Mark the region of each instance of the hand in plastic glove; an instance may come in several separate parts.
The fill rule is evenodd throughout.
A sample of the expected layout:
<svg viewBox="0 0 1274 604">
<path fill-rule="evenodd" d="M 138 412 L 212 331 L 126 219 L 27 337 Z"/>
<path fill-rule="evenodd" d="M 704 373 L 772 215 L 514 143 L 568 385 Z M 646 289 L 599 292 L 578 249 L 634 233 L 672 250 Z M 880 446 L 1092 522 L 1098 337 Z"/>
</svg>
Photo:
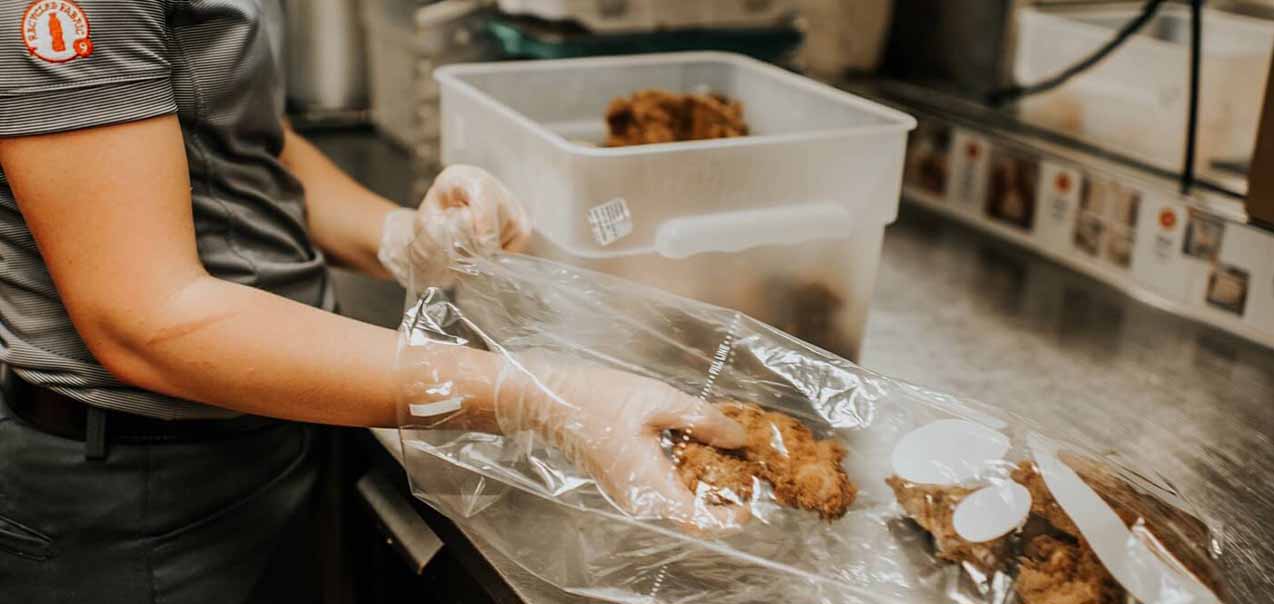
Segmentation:
<svg viewBox="0 0 1274 604">
<path fill-rule="evenodd" d="M 525 248 L 531 232 L 530 220 L 524 208 L 500 181 L 482 169 L 465 165 L 454 165 L 443 170 L 435 180 L 417 210 L 402 209 L 391 211 L 384 220 L 378 259 L 402 286 L 446 285 L 449 267 L 458 254 L 483 255 L 502 250 L 516 252 Z"/>
<path fill-rule="evenodd" d="M 528 371 L 509 367 L 497 391 L 496 420 L 505 435 L 529 429 L 543 436 L 596 481 L 603 492 L 622 509 L 636 517 L 671 519 L 689 528 L 724 529 L 740 527 L 750 518 L 747 507 L 711 505 L 697 498 L 679 479 L 673 462 L 660 446 L 661 433 L 668 429 L 681 430 L 700 442 L 724 448 L 742 448 L 746 437 L 743 428 L 715 408 L 664 383 L 620 371 L 590 368 L 566 368 L 538 363 Z"/>
</svg>

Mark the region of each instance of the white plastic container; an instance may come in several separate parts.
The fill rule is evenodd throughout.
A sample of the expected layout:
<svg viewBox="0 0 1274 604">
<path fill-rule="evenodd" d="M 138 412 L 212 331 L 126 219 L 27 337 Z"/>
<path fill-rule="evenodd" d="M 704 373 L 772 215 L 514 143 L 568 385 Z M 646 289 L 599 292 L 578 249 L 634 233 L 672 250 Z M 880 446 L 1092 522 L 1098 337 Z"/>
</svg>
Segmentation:
<svg viewBox="0 0 1274 604">
<path fill-rule="evenodd" d="M 1167 170 L 1180 171 L 1184 159 L 1188 105 L 1190 14 L 1184 6 L 1166 5 L 1144 29 L 1100 63 L 1055 90 L 1022 99 L 1021 116 L 1030 123 L 1060 131 Z M 1274 40 L 1274 23 L 1205 8 L 1204 12 L 1196 170 L 1205 174 L 1213 161 L 1245 161 L 1251 156 Z M 1029 84 L 1048 78 L 1093 52 L 1112 37 L 1115 31 L 1138 14 L 1138 7 L 1024 8 L 1018 12 L 1019 37 L 1014 75 L 1020 83 Z"/>
<path fill-rule="evenodd" d="M 483 2 L 479 0 L 446 0 L 424 5 L 418 0 L 367 0 L 362 3 L 369 57 L 371 118 L 378 130 L 403 147 L 412 151 L 418 159 L 426 164 L 437 164 L 440 124 L 438 87 L 432 76 L 435 68 L 446 64 L 481 60 L 491 53 L 479 32 Z"/>
<path fill-rule="evenodd" d="M 498 5 L 503 12 L 519 15 L 530 15 L 549 20 L 573 20 L 594 32 L 644 31 L 667 28 L 715 27 L 751 27 L 772 25 L 794 12 L 792 0 L 499 0 Z"/>
<path fill-rule="evenodd" d="M 805 29 L 805 41 L 798 54 L 798 61 L 803 70 L 817 78 L 832 81 L 843 78 L 848 71 L 875 72 L 883 57 L 885 43 L 888 37 L 893 11 L 894 0 L 855 0 L 851 2 L 819 0 L 795 0 Z"/>
<path fill-rule="evenodd" d="M 883 228 L 896 218 L 906 135 L 916 122 L 909 116 L 758 61 L 727 53 L 676 53 L 672 54 L 449 66 L 436 72 L 442 90 L 443 162 L 482 165 L 505 181 L 529 206 L 537 226 L 536 253 L 633 279 L 691 297 L 743 311 L 847 357 L 855 357 L 874 284 Z M 649 87 L 676 91 L 711 90 L 742 101 L 752 137 L 614 148 L 595 146 L 605 135 L 604 111 L 611 100 Z"/>
</svg>

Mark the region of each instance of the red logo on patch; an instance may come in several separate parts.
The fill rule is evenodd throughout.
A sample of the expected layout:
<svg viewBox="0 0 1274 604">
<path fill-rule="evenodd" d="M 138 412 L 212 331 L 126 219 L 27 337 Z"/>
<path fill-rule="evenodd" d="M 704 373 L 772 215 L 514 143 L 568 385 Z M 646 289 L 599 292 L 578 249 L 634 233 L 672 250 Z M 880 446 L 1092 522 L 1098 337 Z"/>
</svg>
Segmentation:
<svg viewBox="0 0 1274 604">
<path fill-rule="evenodd" d="M 93 51 L 88 18 L 82 9 L 71 0 L 36 0 L 29 5 L 22 17 L 22 36 L 28 50 L 33 56 L 50 63 L 63 63 L 76 59 L 90 56 Z"/>
</svg>

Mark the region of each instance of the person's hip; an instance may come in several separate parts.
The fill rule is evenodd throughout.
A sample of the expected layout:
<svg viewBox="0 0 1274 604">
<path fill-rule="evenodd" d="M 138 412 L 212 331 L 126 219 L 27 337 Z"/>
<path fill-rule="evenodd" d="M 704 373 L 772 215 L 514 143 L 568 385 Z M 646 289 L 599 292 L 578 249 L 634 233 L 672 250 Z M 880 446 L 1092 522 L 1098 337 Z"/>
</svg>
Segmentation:
<svg viewBox="0 0 1274 604">
<path fill-rule="evenodd" d="M 32 604 L 47 602 L 247 602 L 273 556 L 279 555 L 285 527 L 307 512 L 317 475 L 316 429 L 311 426 L 280 422 L 206 439 L 170 439 L 147 443 L 113 439 L 101 459 L 86 459 L 84 441 L 39 429 L 13 413 L 8 403 L 0 405 L 0 583 L 14 600 Z"/>
</svg>

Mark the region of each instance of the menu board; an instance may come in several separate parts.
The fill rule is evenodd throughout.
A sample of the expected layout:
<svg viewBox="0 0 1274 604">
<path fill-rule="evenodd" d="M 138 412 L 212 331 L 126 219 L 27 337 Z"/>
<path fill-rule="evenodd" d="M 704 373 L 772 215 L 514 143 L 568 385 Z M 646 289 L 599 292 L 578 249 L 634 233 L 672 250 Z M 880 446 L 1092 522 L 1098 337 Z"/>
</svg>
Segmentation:
<svg viewBox="0 0 1274 604">
<path fill-rule="evenodd" d="M 1152 293 L 1182 309 L 1192 309 L 1189 315 L 1244 334 L 1244 324 L 1264 342 L 1274 342 L 1274 233 L 1224 219 L 1190 207 L 1192 202 L 1167 187 L 1156 189 L 1124 177 L 1087 169 L 1013 145 L 999 145 L 989 136 L 931 121 L 921 123 L 909 144 L 903 185 L 908 197 L 1036 249 L 1119 286 Z"/>
</svg>

